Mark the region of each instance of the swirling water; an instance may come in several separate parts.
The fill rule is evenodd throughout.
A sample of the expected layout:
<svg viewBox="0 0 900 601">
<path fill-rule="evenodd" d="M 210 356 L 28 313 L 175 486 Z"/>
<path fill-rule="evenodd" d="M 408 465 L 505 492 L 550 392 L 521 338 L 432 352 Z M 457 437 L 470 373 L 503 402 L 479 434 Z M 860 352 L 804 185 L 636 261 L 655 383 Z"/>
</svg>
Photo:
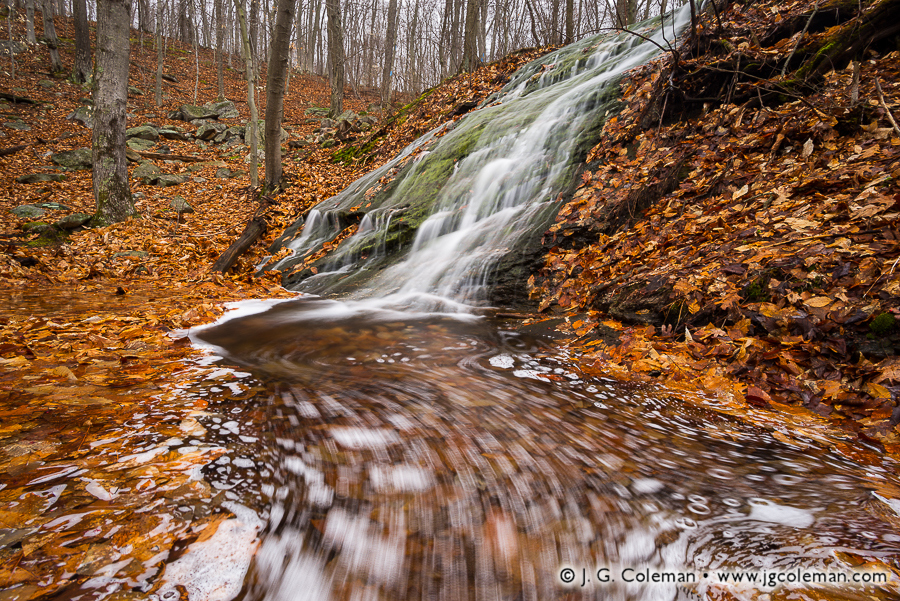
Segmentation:
<svg viewBox="0 0 900 601">
<path fill-rule="evenodd" d="M 242 502 L 254 505 L 268 521 L 242 593 L 245 599 L 637 599 L 756 598 L 828 599 L 895 598 L 896 584 L 865 588 L 855 584 L 804 585 L 774 591 L 760 585 L 716 583 L 723 570 L 776 575 L 794 570 L 844 572 L 868 561 L 887 574 L 900 552 L 894 464 L 863 466 L 834 453 L 819 439 L 778 440 L 773 432 L 715 412 L 702 403 L 685 402 L 659 386 L 621 383 L 600 374 L 584 375 L 573 360 L 536 333 L 517 332 L 492 319 L 365 310 L 359 303 L 300 299 L 195 334 L 267 383 L 266 417 L 247 427 L 259 446 L 251 468 L 210 466 L 207 477 L 249 485 Z M 693 575 L 697 580 L 683 584 L 623 581 L 647 570 Z M 598 583 L 598 571 L 606 568 L 615 581 Z"/>
</svg>

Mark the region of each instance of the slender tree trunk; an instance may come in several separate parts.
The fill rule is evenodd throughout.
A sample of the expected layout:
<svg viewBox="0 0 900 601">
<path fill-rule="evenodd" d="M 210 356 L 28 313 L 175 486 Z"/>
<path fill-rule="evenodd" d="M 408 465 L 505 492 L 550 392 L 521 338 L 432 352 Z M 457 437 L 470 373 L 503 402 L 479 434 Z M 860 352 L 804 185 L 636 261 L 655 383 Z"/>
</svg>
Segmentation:
<svg viewBox="0 0 900 601">
<path fill-rule="evenodd" d="M 222 0 L 215 0 L 215 20 L 216 34 L 215 38 L 216 50 L 217 86 L 218 97 L 219 102 L 225 99 L 224 90 L 224 67 L 223 63 L 224 25 Z"/>
<path fill-rule="evenodd" d="M 37 43 L 34 27 L 34 0 L 26 0 L 25 4 L 26 8 L 26 40 L 28 44 L 32 45 Z"/>
<path fill-rule="evenodd" d="M 327 28 L 328 38 L 328 51 L 330 67 L 329 71 L 331 90 L 330 112 L 334 118 L 343 113 L 344 78 L 344 60 L 343 35 L 339 0 L 325 0 L 328 24 Z"/>
<path fill-rule="evenodd" d="M 155 102 L 157 107 L 162 106 L 162 79 L 164 64 L 163 31 L 163 22 L 164 0 L 157 0 L 156 38 L 157 62 L 157 67 L 155 87 Z"/>
<path fill-rule="evenodd" d="M 15 54 L 13 51 L 13 42 L 12 23 L 14 18 L 15 6 L 12 0 L 7 0 L 7 6 L 8 12 L 7 16 L 8 46 L 10 61 L 10 79 L 15 80 Z"/>
<path fill-rule="evenodd" d="M 259 45 L 258 41 L 259 31 L 259 0 L 250 0 L 249 31 L 249 36 L 251 48 L 251 55 L 254 62 L 254 72 L 259 64 L 259 57 L 258 53 Z"/>
<path fill-rule="evenodd" d="M 407 55 L 407 75 L 409 91 L 414 92 L 418 91 L 416 58 L 420 55 L 415 48 L 415 41 L 418 40 L 417 35 L 419 12 L 419 0 L 415 0 L 414 13 L 411 28 L 408 34 Z"/>
<path fill-rule="evenodd" d="M 94 77 L 93 99 L 94 105 L 94 122 L 92 148 L 93 170 L 93 190 L 96 207 L 95 222 L 101 225 L 121 221 L 135 213 L 129 186 L 126 155 L 126 109 L 130 54 L 129 28 L 131 0 L 97 0 L 97 61 Z"/>
<path fill-rule="evenodd" d="M 255 67 L 244 8 L 241 0 L 234 0 L 235 7 L 240 26 L 247 81 L 247 89 L 248 105 L 250 113 L 250 121 L 246 127 L 247 134 L 250 138 L 250 170 L 251 184 L 253 188 L 258 187 L 258 116 L 255 98 Z"/>
<path fill-rule="evenodd" d="M 195 84 L 193 97 L 193 101 L 196 105 L 199 89 L 199 78 L 200 74 L 199 63 L 198 40 L 199 36 L 198 32 L 194 31 L 192 37 L 192 46 L 195 62 Z M 186 0 L 190 3 L 191 19 L 194 23 L 197 23 L 196 9 L 193 0 Z"/>
<path fill-rule="evenodd" d="M 466 5 L 466 13 L 464 39 L 463 57 L 461 65 L 461 71 L 471 72 L 478 66 L 477 45 L 478 7 L 477 0 L 467 0 Z"/>
<path fill-rule="evenodd" d="M 85 83 L 89 79 L 92 68 L 90 40 L 90 35 L 88 25 L 86 0 L 73 0 L 73 9 L 75 36 L 75 56 L 73 76 L 76 83 Z"/>
<path fill-rule="evenodd" d="M 265 191 L 272 191 L 280 186 L 282 175 L 281 152 L 281 127 L 286 79 L 289 66 L 289 47 L 296 0 L 278 0 L 277 4 L 272 44 L 272 59 L 268 66 L 267 77 L 265 127 Z"/>
<path fill-rule="evenodd" d="M 566 0 L 565 11 L 565 38 L 564 40 L 566 44 L 571 44 L 574 40 L 574 0 Z"/>
<path fill-rule="evenodd" d="M 385 53 L 381 84 L 381 91 L 382 111 L 388 110 L 391 101 L 392 79 L 393 64 L 395 55 L 396 38 L 397 30 L 397 0 L 390 0 L 388 8 L 387 27 L 387 31 L 385 45 Z"/>
<path fill-rule="evenodd" d="M 452 0 L 445 0 L 444 12 L 442 17 L 441 30 L 438 52 L 438 58 L 440 69 L 439 77 L 442 78 L 447 74 L 451 60 L 451 43 L 450 39 L 452 34 L 450 30 L 451 24 L 451 16 L 453 9 Z"/>
<path fill-rule="evenodd" d="M 53 0 L 44 0 L 42 10 L 44 33 L 44 41 L 50 53 L 51 63 L 51 72 L 55 73 L 63 71 L 64 69 L 58 50 L 59 41 L 55 30 L 53 10 Z"/>
<path fill-rule="evenodd" d="M 375 29 L 377 7 L 378 3 L 377 0 L 373 0 L 372 5 L 371 21 L 366 49 L 367 54 L 365 62 L 366 68 L 366 85 L 371 88 L 374 84 L 374 74 L 375 68 L 374 63 L 375 41 L 376 34 Z"/>
<path fill-rule="evenodd" d="M 58 0 L 57 5 L 56 14 L 64 18 L 66 15 L 66 5 L 65 0 Z"/>
</svg>

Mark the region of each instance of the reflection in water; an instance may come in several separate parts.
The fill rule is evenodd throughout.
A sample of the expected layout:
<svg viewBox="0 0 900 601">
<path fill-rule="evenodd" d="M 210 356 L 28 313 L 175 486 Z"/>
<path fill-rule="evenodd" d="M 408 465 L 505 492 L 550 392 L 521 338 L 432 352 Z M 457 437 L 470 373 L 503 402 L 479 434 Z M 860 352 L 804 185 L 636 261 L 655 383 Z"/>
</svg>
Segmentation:
<svg viewBox="0 0 900 601">
<path fill-rule="evenodd" d="M 766 431 L 673 399 L 665 390 L 582 376 L 559 351 L 484 319 L 404 315 L 387 310 L 363 312 L 359 305 L 300 299 L 202 331 L 198 337 L 225 350 L 230 360 L 251 367 L 273 392 L 260 436 L 264 442 L 255 472 L 270 516 L 245 588 L 246 599 L 471 599 L 488 600 L 588 598 L 645 599 L 729 598 L 703 578 L 691 585 L 596 583 L 596 568 L 609 567 L 614 578 L 625 568 L 687 571 L 700 576 L 725 569 L 773 572 L 798 568 L 837 570 L 876 559 L 892 565 L 900 549 L 894 525 L 900 520 L 884 495 L 894 489 L 893 476 L 880 467 L 863 468 L 811 442 L 804 451 L 775 439 Z M 895 598 L 896 589 L 829 586 L 816 591 L 808 586 L 771 598 Z M 730 586 L 736 598 L 759 597 L 760 586 Z M 572 567 L 577 580 L 567 587 L 559 578 L 563 567 Z"/>
</svg>

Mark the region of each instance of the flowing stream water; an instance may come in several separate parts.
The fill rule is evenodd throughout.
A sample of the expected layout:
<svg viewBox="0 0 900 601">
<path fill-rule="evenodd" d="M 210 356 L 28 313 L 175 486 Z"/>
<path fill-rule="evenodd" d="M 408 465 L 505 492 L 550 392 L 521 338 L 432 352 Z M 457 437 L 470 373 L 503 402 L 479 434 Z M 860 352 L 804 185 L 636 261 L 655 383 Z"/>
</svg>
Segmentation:
<svg viewBox="0 0 900 601">
<path fill-rule="evenodd" d="M 540 333 L 474 314 L 471 306 L 486 302 L 502 256 L 515 253 L 523 238 L 543 231 L 588 144 L 614 106 L 619 76 L 660 51 L 653 43 L 625 34 L 587 39 L 521 69 L 501 93 L 451 128 L 441 127 L 409 146 L 394 160 L 321 204 L 279 240 L 293 255 L 275 264 L 297 290 L 344 297 L 340 301 L 308 296 L 193 333 L 195 340 L 214 346 L 224 365 L 240 365 L 265 385 L 268 396 L 254 418 L 226 429 L 220 416 L 207 425 L 223 445 L 255 443 L 251 457 L 221 459 L 203 471 L 237 506 L 253 508 L 266 524 L 240 595 L 246 600 L 425 600 L 666 599 L 897 599 L 897 583 L 864 586 L 840 582 L 862 566 L 886 576 L 900 557 L 900 487 L 891 461 L 862 465 L 832 451 L 835 440 L 813 428 L 792 436 L 716 412 L 716 398 L 678 396 L 659 386 L 630 384 L 580 370 L 578 362 Z M 311 271 L 302 262 L 357 219 L 358 230 Z M 657 19 L 641 31 L 663 46 L 687 21 L 687 8 L 666 21 L 667 36 Z M 222 417 L 243 408 L 218 399 L 210 409 Z M 778 588 L 770 586 L 805 574 L 818 582 Z M 734 577 L 761 579 L 755 583 L 721 581 Z"/>
</svg>

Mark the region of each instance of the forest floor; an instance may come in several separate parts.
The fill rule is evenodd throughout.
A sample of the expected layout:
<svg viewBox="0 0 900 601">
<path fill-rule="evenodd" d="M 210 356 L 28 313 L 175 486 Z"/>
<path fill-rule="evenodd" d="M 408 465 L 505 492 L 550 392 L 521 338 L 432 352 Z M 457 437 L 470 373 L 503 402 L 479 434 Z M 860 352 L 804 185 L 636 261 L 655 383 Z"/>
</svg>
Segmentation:
<svg viewBox="0 0 900 601">
<path fill-rule="evenodd" d="M 876 452 L 900 457 L 900 363 L 895 356 L 900 340 L 900 191 L 898 165 L 900 138 L 888 115 L 900 116 L 900 52 L 868 48 L 860 67 L 857 102 L 852 101 L 853 70 L 831 71 L 798 98 L 745 100 L 688 110 L 637 131 L 632 125 L 653 103 L 672 68 L 668 58 L 632 73 L 623 87 L 625 110 L 608 124 L 581 183 L 546 236 L 547 264 L 528 284 L 539 310 L 528 322 L 557 319 L 586 371 L 599 370 L 720 394 L 732 412 L 763 408 L 775 416 L 801 414 L 838 426 Z M 260 207 L 249 192 L 249 176 L 217 177 L 218 170 L 247 171 L 243 150 L 166 139 L 172 153 L 204 159 L 198 162 L 158 161 L 165 172 L 187 176 L 184 184 L 165 188 L 133 182 L 141 218 L 103 228 L 76 231 L 55 242 L 35 245 L 10 210 L 24 204 L 59 203 L 44 208 L 51 221 L 73 212 L 94 213 L 90 171 L 58 171 L 48 165 L 50 153 L 90 147 L 90 130 L 67 118 L 90 92 L 48 72 L 48 49 L 38 45 L 17 56 L 13 80 L 8 56 L 2 59 L 6 77 L 1 92 L 35 101 L 0 103 L 0 147 L 28 146 L 0 159 L 0 293 L 7 299 L 0 308 L 0 446 L 0 528 L 18 532 L 47 501 L 37 495 L 12 507 L 39 468 L 68 465 L 86 471 L 79 489 L 66 491 L 59 503 L 108 502 L 118 487 L 134 490 L 127 511 L 134 512 L 177 489 L 182 495 L 201 494 L 190 467 L 210 461 L 208 455 L 161 456 L 151 465 L 159 487 L 137 496 L 151 467 L 126 464 L 114 475 L 89 451 L 99 444 L 108 453 L 130 457 L 127 440 L 107 442 L 104 434 L 134 419 L 169 436 L 190 435 L 205 404 L 179 400 L 179 385 L 218 373 L 212 368 L 184 368 L 184 358 L 197 355 L 185 336 L 186 328 L 216 319 L 228 301 L 292 296 L 279 285 L 278 275 L 253 272 L 276 236 L 292 221 L 436 125 L 460 115 L 501 87 L 514 70 L 550 49 L 523 51 L 468 75 L 456 77 L 390 116 L 379 114 L 373 130 L 350 143 L 327 149 L 315 145 L 287 150 L 284 163 L 292 184 L 266 212 L 269 231 L 225 276 L 209 269 Z M 151 38 L 133 33 L 131 84 L 143 92 L 129 96 L 129 124 L 182 125 L 167 116 L 180 106 L 216 100 L 215 69 L 211 53 L 202 50 L 196 102 L 193 50 L 176 42 L 168 46 L 164 103 L 157 108 L 153 95 L 156 55 Z M 802 24 L 817 2 L 735 4 L 721 18 L 729 50 L 684 60 L 680 74 L 751 59 L 775 64 L 785 61 L 804 36 L 765 36 L 790 19 Z M 51 571 L 90 575 L 90 563 L 67 568 L 56 561 L 82 548 L 50 535 L 0 549 L 0 583 L 18 586 L 15 598 L 28 599 L 56 592 L 60 580 L 39 578 Z M 292 141 L 308 136 L 320 124 L 306 110 L 328 105 L 327 81 L 297 73 L 286 98 L 284 125 Z M 226 93 L 247 121 L 245 86 L 239 71 L 227 68 Z M 120 546 L 145 540 L 152 526 L 135 519 L 116 536 Z M 74 50 L 70 22 L 57 18 L 63 62 L 70 67 Z M 363 114 L 378 97 L 366 89 L 346 95 L 345 106 Z M 738 97 L 765 85 L 726 77 L 723 92 Z M 16 178 L 35 172 L 63 173 L 65 180 L 23 185 Z M 159 547 L 203 526 L 187 522 L 153 541 Z M 196 212 L 179 216 L 170 207 L 176 194 L 187 200 Z M 829 34 L 825 26 L 807 31 L 806 41 Z"/>
</svg>

